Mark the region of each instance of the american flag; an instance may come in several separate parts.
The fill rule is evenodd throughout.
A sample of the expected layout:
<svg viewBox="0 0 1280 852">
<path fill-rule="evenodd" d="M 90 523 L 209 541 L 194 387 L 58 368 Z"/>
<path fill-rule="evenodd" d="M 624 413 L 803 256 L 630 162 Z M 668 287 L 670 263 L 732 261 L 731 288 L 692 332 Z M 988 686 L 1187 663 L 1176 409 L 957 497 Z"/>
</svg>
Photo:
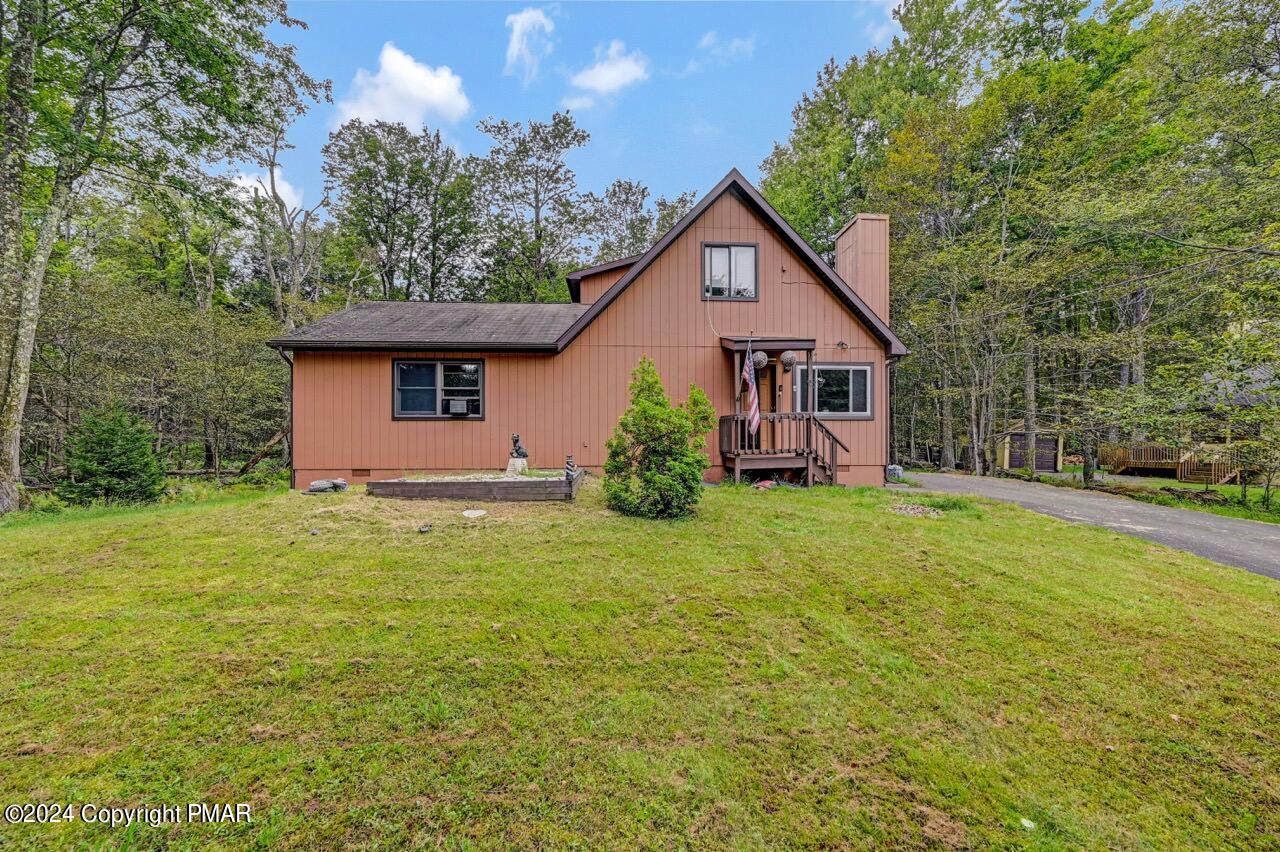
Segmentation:
<svg viewBox="0 0 1280 852">
<path fill-rule="evenodd" d="M 748 403 L 749 407 L 747 422 L 749 434 L 754 435 L 759 431 L 760 419 L 759 397 L 751 348 L 749 339 L 747 347 L 742 376 L 746 382 L 748 390 Z"/>
</svg>

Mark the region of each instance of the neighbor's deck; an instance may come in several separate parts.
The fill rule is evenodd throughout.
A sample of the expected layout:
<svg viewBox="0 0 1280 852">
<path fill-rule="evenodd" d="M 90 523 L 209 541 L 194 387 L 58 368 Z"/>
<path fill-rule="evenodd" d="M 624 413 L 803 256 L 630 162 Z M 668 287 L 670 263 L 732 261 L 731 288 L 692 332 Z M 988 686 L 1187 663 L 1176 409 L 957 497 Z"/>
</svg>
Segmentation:
<svg viewBox="0 0 1280 852">
<path fill-rule="evenodd" d="M 1115 474 L 1139 471 L 1171 471 L 1179 481 L 1218 484 L 1224 484 L 1250 476 L 1254 471 L 1245 464 L 1238 450 L 1232 446 L 1191 449 L 1147 442 L 1128 445 L 1105 444 L 1100 447 L 1099 462 Z"/>
</svg>

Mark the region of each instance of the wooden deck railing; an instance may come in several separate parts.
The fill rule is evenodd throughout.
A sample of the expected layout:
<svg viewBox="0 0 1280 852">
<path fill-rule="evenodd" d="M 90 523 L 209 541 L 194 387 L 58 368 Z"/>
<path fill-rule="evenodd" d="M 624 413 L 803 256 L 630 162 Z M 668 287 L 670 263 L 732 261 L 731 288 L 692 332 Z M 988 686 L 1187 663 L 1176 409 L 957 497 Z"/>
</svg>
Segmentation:
<svg viewBox="0 0 1280 852">
<path fill-rule="evenodd" d="M 815 435 L 815 446 L 817 461 L 823 468 L 829 484 L 834 484 L 836 480 L 836 467 L 838 462 L 837 447 L 841 448 L 847 453 L 850 449 L 819 419 L 814 417 Z"/>
<path fill-rule="evenodd" d="M 1223 447 L 1186 453 L 1185 458 L 1179 463 L 1177 476 L 1179 480 L 1190 481 L 1206 481 L 1216 484 L 1221 484 L 1235 477 L 1247 476 L 1245 459 L 1235 447 Z"/>
<path fill-rule="evenodd" d="M 784 412 L 780 413 L 762 413 L 759 431 L 754 435 L 750 435 L 746 413 L 721 416 L 720 421 L 720 450 L 722 455 L 802 454 L 810 450 L 809 427 L 810 415 L 802 412 Z"/>
<path fill-rule="evenodd" d="M 1208 481 L 1219 483 L 1241 475 L 1247 464 L 1238 450 L 1232 447 L 1191 449 L 1151 443 L 1140 443 L 1131 445 L 1104 444 L 1099 447 L 1099 463 L 1113 472 L 1121 472 L 1133 468 L 1162 468 L 1175 470 L 1177 479 L 1184 481 Z"/>
<path fill-rule="evenodd" d="M 1126 466 L 1142 467 L 1147 466 L 1173 467 L 1179 464 L 1185 451 L 1176 447 L 1153 443 L 1138 443 L 1130 445 L 1104 444 L 1099 448 L 1099 460 L 1101 464 L 1112 468 Z"/>
<path fill-rule="evenodd" d="M 719 418 L 719 447 L 722 457 L 747 456 L 759 457 L 776 456 L 805 456 L 812 455 L 829 480 L 833 481 L 838 460 L 837 447 L 849 453 L 849 447 L 819 419 L 806 412 L 761 413 L 760 428 L 754 436 L 749 432 L 746 413 L 726 415 Z"/>
</svg>

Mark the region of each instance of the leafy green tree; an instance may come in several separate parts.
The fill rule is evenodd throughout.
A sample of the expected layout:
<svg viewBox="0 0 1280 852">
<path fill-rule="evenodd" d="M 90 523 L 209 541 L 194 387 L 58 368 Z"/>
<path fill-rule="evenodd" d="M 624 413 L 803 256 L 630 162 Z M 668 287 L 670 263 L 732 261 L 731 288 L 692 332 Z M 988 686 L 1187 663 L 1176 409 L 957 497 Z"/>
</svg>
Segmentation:
<svg viewBox="0 0 1280 852">
<path fill-rule="evenodd" d="M 715 411 L 705 393 L 694 385 L 690 385 L 688 398 L 683 405 L 673 406 L 665 392 L 653 361 L 645 356 L 633 372 L 630 388 L 631 402 L 607 444 L 608 455 L 605 467 L 604 489 L 609 507 L 624 514 L 649 518 L 680 518 L 691 514 L 701 495 L 703 474 L 709 466 L 709 460 L 703 450 L 706 434 L 715 426 Z"/>
<path fill-rule="evenodd" d="M 334 132 L 324 150 L 324 170 L 330 190 L 335 194 L 334 214 L 343 229 L 361 236 L 377 258 L 383 298 L 424 299 L 434 301 L 454 297 L 470 261 L 479 223 L 473 162 L 445 143 L 438 131 L 411 132 L 404 124 L 353 119 Z"/>
<path fill-rule="evenodd" d="M 56 489 L 58 496 L 71 503 L 84 504 L 100 501 L 111 503 L 140 503 L 156 501 L 163 491 L 164 476 L 153 446 L 154 435 L 147 425 L 117 404 L 86 415 L 72 431 L 67 470 L 68 477 Z"/>
<path fill-rule="evenodd" d="M 648 202 L 650 194 L 649 189 L 636 181 L 616 180 L 606 190 L 602 197 L 591 199 L 594 220 L 592 229 L 597 243 L 593 262 L 602 263 L 642 253 L 652 246 L 657 240 L 691 209 L 696 200 L 696 193 L 688 191 L 671 198 L 659 196 L 651 207 Z"/>
<path fill-rule="evenodd" d="M 995 439 L 1015 428 L 1031 434 L 1044 423 L 1066 431 L 1091 468 L 1099 442 L 1153 439 L 1206 414 L 1185 397 L 1232 347 L 1232 330 L 1268 327 L 1279 300 L 1280 142 L 1280 6 L 1266 0 L 1203 0 L 1155 7 L 1147 0 L 1086 4 L 1076 0 L 1020 0 L 999 11 L 992 5 L 909 0 L 895 13 L 905 33 L 887 49 L 829 65 L 795 109 L 792 135 L 764 162 L 764 194 L 823 252 L 849 217 L 865 209 L 890 213 L 893 320 L 913 357 L 895 369 L 894 447 L 949 463 L 958 446 L 976 472 L 990 472 Z M 1227 405 L 1215 417 L 1242 423 L 1241 405 Z M 939 446 L 920 448 L 921 436 Z"/>
<path fill-rule="evenodd" d="M 298 25 L 277 0 L 202 0 L 178 4 L 153 0 L 18 0 L 5 4 L 5 37 L 0 43 L 3 89 L 0 95 L 0 327 L 0 513 L 16 506 L 22 416 L 26 403 L 42 292 L 51 259 L 76 188 L 87 175 L 127 175 L 130 182 L 159 183 L 186 190 L 198 188 L 201 167 L 207 162 L 252 158 L 306 101 L 327 95 L 327 86 L 302 72 L 291 48 L 277 44 L 267 35 L 274 27 Z"/>
<path fill-rule="evenodd" d="M 833 256 L 835 237 L 855 212 L 866 210 L 872 183 L 889 147 L 889 139 L 913 105 L 923 101 L 945 102 L 968 90 L 987 59 L 994 31 L 995 4 L 987 0 L 955 4 L 947 0 L 905 0 L 893 13 L 906 34 L 885 51 L 871 50 L 842 64 L 831 59 L 820 71 L 813 90 L 804 94 L 792 113 L 794 126 L 786 142 L 776 145 L 763 164 L 762 191 L 775 207 L 821 255 Z"/>
<path fill-rule="evenodd" d="M 581 239 L 592 218 L 586 197 L 577 189 L 576 176 L 566 163 L 567 154 L 587 143 L 590 134 L 578 127 L 569 112 L 555 113 L 549 122 L 531 121 L 527 123 L 490 119 L 479 122 L 478 128 L 492 138 L 494 144 L 480 168 L 481 180 L 489 207 L 485 220 L 485 250 L 481 268 L 488 288 L 486 298 L 499 301 L 568 301 L 563 274 L 579 264 Z"/>
</svg>

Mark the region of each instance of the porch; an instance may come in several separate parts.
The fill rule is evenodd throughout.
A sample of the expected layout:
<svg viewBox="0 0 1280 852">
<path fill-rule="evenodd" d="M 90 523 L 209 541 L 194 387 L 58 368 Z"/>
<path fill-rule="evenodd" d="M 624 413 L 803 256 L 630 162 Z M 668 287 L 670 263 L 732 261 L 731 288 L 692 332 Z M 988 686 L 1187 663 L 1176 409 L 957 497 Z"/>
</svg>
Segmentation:
<svg viewBox="0 0 1280 852">
<path fill-rule="evenodd" d="M 803 359 L 807 375 L 812 375 L 815 341 L 811 339 L 722 337 L 721 346 L 731 354 L 734 383 L 734 413 L 719 417 L 719 452 L 725 468 L 732 473 L 735 482 L 740 482 L 744 471 L 792 471 L 802 478 L 805 485 L 836 483 L 840 448 L 849 453 L 849 447 L 812 413 L 816 407 L 816 385 L 809 383 L 805 390 L 808 398 L 803 411 L 775 410 L 784 407 L 783 381 Z M 748 343 L 753 354 L 762 352 L 766 361 L 756 372 L 760 409 L 760 429 L 751 434 L 746 409 L 746 383 L 742 378 Z"/>
<path fill-rule="evenodd" d="M 1148 442 L 1140 442 L 1128 445 L 1104 444 L 1099 448 L 1099 462 L 1114 474 L 1139 474 L 1147 472 L 1174 476 L 1178 481 L 1214 484 L 1240 483 L 1241 479 L 1252 476 L 1255 471 L 1247 465 L 1237 448 L 1230 446 L 1206 446 L 1195 448 L 1178 447 Z"/>
</svg>

